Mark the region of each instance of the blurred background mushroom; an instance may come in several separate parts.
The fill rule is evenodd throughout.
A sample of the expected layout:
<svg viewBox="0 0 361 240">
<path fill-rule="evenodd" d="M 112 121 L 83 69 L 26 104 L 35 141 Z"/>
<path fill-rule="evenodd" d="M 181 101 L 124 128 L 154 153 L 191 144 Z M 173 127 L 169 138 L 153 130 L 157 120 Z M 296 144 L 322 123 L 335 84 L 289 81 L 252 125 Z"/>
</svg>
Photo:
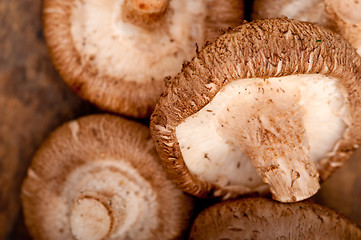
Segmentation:
<svg viewBox="0 0 361 240">
<path fill-rule="evenodd" d="M 189 240 L 237 239 L 253 239 L 257 240 L 268 239 L 288 239 L 299 240 L 308 239 L 349 240 L 353 239 L 356 240 L 361 238 L 361 229 L 347 219 L 343 216 L 328 208 L 309 202 L 304 202 L 288 204 L 278 203 L 268 199 L 260 198 L 247 198 L 245 199 L 230 201 L 217 204 L 206 209 L 198 215 L 193 224 Z"/>
<path fill-rule="evenodd" d="M 196 44 L 200 47 L 207 41 L 213 40 L 223 30 L 239 24 L 243 18 L 243 0 L 171 0 L 155 0 L 151 1 L 137 0 L 108 0 L 102 3 L 92 0 L 81 1 L 45 0 L 44 5 L 44 30 L 47 43 L 54 65 L 68 85 L 83 98 L 106 110 L 133 117 L 140 118 L 149 117 L 159 96 L 164 88 L 164 77 L 173 76 L 181 69 L 182 64 L 192 58 L 196 49 Z"/>
<path fill-rule="evenodd" d="M 188 226 L 192 207 L 192 199 L 186 196 L 166 178 L 158 159 L 147 127 L 135 122 L 109 115 L 92 115 L 68 122 L 54 131 L 35 154 L 22 188 L 22 201 L 24 209 L 25 222 L 34 240 L 48 239 L 57 240 L 71 239 L 86 240 L 117 239 L 175 239 L 181 237 Z"/>
<path fill-rule="evenodd" d="M 317 195 L 316 195 L 314 199 L 316 202 L 329 207 L 344 215 L 361 226 L 361 149 L 358 149 L 344 165 L 342 168 L 336 170 L 328 180 L 321 184 L 321 188 Z"/>
<path fill-rule="evenodd" d="M 330 28 L 341 34 L 345 39 L 349 41 L 352 46 L 356 48 L 359 55 L 361 55 L 361 1 L 357 0 L 325 0 L 326 13 L 329 23 Z"/>
<path fill-rule="evenodd" d="M 322 25 L 326 25 L 327 23 L 325 12 L 325 5 L 324 0 L 254 0 L 252 10 L 252 19 L 256 20 L 257 19 L 273 18 L 282 17 L 288 17 L 296 20 L 313 22 Z"/>
<path fill-rule="evenodd" d="M 202 50 L 174 79 L 162 96 L 151 118 L 151 131 L 159 154 L 165 168 L 174 181 L 184 190 L 199 197 L 221 197 L 226 199 L 242 194 L 267 191 L 267 182 L 274 199 L 284 202 L 300 201 L 314 195 L 319 189 L 319 177 L 324 180 L 356 150 L 361 141 L 360 110 L 361 58 L 351 46 L 338 35 L 329 30 L 310 23 L 296 21 L 283 18 L 258 21 L 244 24 L 223 35 Z"/>
<path fill-rule="evenodd" d="M 252 19 L 259 19 L 281 17 L 285 16 L 293 19 L 313 22 L 327 27 L 340 34 L 356 48 L 360 56 L 361 54 L 361 1 L 355 0 L 255 0 L 253 6 Z"/>
</svg>

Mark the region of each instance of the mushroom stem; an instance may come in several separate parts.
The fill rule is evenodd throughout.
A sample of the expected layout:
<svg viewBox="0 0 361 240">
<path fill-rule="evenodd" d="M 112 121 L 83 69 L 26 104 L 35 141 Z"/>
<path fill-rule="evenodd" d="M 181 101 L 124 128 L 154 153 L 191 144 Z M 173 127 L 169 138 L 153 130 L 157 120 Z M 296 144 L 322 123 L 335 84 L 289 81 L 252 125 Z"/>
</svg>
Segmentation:
<svg viewBox="0 0 361 240">
<path fill-rule="evenodd" d="M 122 14 L 124 22 L 128 22 L 140 27 L 148 29 L 153 28 L 156 23 L 159 23 L 165 14 L 168 7 L 169 0 L 125 0 L 122 9 Z"/>
<path fill-rule="evenodd" d="M 111 212 L 104 203 L 95 198 L 89 197 L 81 197 L 74 202 L 72 206 L 70 218 L 70 223 L 72 234 L 75 239 L 82 240 L 99 240 L 103 239 L 110 233 L 114 220 L 112 216 Z"/>
<path fill-rule="evenodd" d="M 309 146 L 303 121 L 303 111 L 295 99 L 287 97 L 276 97 L 269 96 L 264 98 L 256 99 L 256 103 L 250 104 L 245 113 L 244 106 L 240 107 L 237 101 L 229 106 L 223 111 L 218 120 L 221 125 L 221 134 L 223 134 L 246 154 L 264 182 L 270 185 L 270 190 L 274 199 L 284 202 L 296 202 L 307 198 L 315 194 L 320 187 L 319 182 L 319 176 L 314 162 L 310 160 L 309 153 Z"/>
</svg>

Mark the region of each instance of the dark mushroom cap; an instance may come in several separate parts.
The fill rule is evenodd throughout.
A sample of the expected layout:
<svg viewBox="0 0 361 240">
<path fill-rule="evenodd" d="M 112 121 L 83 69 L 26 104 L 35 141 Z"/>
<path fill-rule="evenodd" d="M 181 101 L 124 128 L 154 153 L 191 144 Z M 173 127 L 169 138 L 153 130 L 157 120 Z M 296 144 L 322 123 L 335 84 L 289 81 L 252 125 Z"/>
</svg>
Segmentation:
<svg viewBox="0 0 361 240">
<path fill-rule="evenodd" d="M 152 143 L 148 129 L 143 125 L 110 115 L 94 115 L 81 118 L 65 124 L 52 133 L 36 153 L 22 187 L 22 201 L 26 224 L 30 233 L 34 239 L 105 239 L 173 239 L 181 235 L 187 227 L 192 203 L 191 199 L 187 197 L 166 178 L 158 159 Z"/>
<path fill-rule="evenodd" d="M 330 209 L 310 202 L 303 202 L 288 204 L 279 203 L 263 198 L 251 198 L 225 202 L 210 207 L 199 214 L 195 220 L 192 227 L 189 239 L 192 240 L 237 239 L 301 239 L 361 239 L 361 230 L 357 226 L 341 215 Z"/>
<path fill-rule="evenodd" d="M 44 33 L 53 63 L 63 78 L 71 88 L 83 98 L 95 104 L 100 108 L 129 116 L 142 118 L 149 117 L 164 87 L 164 77 L 175 75 L 180 69 L 183 62 L 191 59 L 197 44 L 202 47 L 204 41 L 213 39 L 222 28 L 239 25 L 243 15 L 243 0 L 211 1 L 185 1 L 181 0 L 161 1 L 163 5 L 148 4 L 149 0 L 145 1 L 126 0 L 124 6 L 122 1 L 108 1 L 100 4 L 96 1 L 74 1 L 70 2 L 59 0 L 45 0 L 44 5 Z M 148 7 L 158 9 L 161 15 L 147 11 Z"/>
<path fill-rule="evenodd" d="M 174 79 L 159 101 L 151 118 L 151 132 L 157 150 L 164 166 L 169 175 L 178 186 L 187 192 L 200 197 L 222 196 L 226 198 L 242 194 L 260 191 L 259 189 L 231 189 L 208 181 L 190 172 L 185 163 L 176 134 L 176 128 L 188 118 L 202 109 L 227 85 L 236 80 L 251 78 L 260 78 L 265 79 L 292 75 L 296 77 L 302 74 L 319 74 L 336 79 L 345 92 L 349 107 L 350 117 L 350 123 L 331 153 L 318 161 L 316 165 L 321 179 L 325 179 L 348 158 L 353 151 L 357 148 L 361 141 L 360 108 L 361 98 L 360 94 L 361 60 L 354 49 L 340 36 L 327 29 L 308 23 L 282 18 L 284 19 L 271 19 L 244 24 L 231 30 L 203 49 Z"/>
</svg>

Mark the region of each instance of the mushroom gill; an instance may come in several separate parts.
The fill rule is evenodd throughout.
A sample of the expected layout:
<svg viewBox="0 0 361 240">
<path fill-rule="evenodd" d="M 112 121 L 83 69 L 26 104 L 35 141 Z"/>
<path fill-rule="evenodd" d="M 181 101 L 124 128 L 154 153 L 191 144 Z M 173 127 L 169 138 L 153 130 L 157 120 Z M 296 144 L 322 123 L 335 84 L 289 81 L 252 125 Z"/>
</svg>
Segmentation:
<svg viewBox="0 0 361 240">
<path fill-rule="evenodd" d="M 270 185 L 272 193 L 282 202 L 297 201 L 302 200 L 316 193 L 319 188 L 319 179 L 316 165 L 326 155 L 331 155 L 343 133 L 350 123 L 348 104 L 343 87 L 334 79 L 320 75 L 310 75 L 306 74 L 266 79 L 244 79 L 236 80 L 226 86 L 213 98 L 211 102 L 176 127 L 176 134 L 184 160 L 189 170 L 198 176 L 217 184 L 233 187 L 241 184 L 250 188 L 263 189 L 262 180 Z M 192 148 L 187 148 L 201 139 L 198 144 L 202 147 Z M 249 161 L 255 166 L 261 178 L 257 174 L 252 168 Z M 208 159 L 200 160 L 205 153 Z M 228 179 L 227 183 L 222 183 L 223 179 Z M 214 143 L 216 138 L 218 144 Z"/>
<path fill-rule="evenodd" d="M 330 209 L 310 202 L 304 202 L 288 204 L 278 203 L 268 199 L 260 198 L 246 198 L 217 204 L 206 209 L 198 215 L 193 224 L 190 235 L 189 240 L 240 239 L 252 239 L 256 240 L 267 239 L 291 239 L 295 240 L 310 239 L 326 239 L 330 240 L 351 239 L 361 239 L 361 230 L 357 226 L 341 215 Z"/>
<path fill-rule="evenodd" d="M 274 199 L 284 202 L 300 201 L 314 195 L 319 189 L 319 178 L 325 179 L 350 156 L 360 143 L 360 129 L 359 93 L 361 74 L 361 60 L 354 49 L 338 35 L 326 29 L 313 24 L 286 19 L 271 19 L 244 24 L 219 37 L 216 41 L 204 48 L 198 55 L 173 81 L 158 103 L 151 120 L 151 132 L 163 164 L 176 183 L 187 192 L 203 197 L 216 196 L 228 198 L 243 194 L 267 191 L 267 182 Z"/>
<path fill-rule="evenodd" d="M 171 0 L 154 0 L 150 1 L 138 0 L 105 0 L 101 2 L 95 0 L 75 1 L 69 2 L 61 0 L 45 0 L 44 5 L 44 35 L 54 64 L 60 74 L 70 87 L 82 97 L 102 108 L 110 111 L 134 117 L 144 118 L 149 116 L 153 109 L 156 102 L 164 88 L 164 77 L 173 76 L 181 69 L 182 64 L 192 58 L 197 45 L 201 46 L 207 41 L 212 40 L 220 34 L 219 30 L 238 25 L 243 19 L 243 0 L 229 0 L 225 1 L 213 0 Z"/>
<path fill-rule="evenodd" d="M 94 115 L 75 120 L 63 125 L 52 134 L 41 147 L 35 155 L 22 188 L 22 200 L 26 224 L 31 234 L 34 239 L 70 239 L 89 240 L 112 239 L 172 239 L 183 234 L 187 224 L 192 204 L 191 200 L 184 195 L 166 178 L 158 161 L 146 127 L 139 124 L 110 115 Z"/>
</svg>

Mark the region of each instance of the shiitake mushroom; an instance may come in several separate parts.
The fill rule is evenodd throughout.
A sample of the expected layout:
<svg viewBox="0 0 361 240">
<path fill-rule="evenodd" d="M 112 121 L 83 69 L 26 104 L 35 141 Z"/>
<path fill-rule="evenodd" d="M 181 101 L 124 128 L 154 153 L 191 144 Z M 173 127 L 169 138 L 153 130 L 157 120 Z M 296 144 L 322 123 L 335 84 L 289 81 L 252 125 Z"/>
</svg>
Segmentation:
<svg viewBox="0 0 361 240">
<path fill-rule="evenodd" d="M 219 197 L 228 198 L 251 193 L 271 191 L 275 199 L 284 202 L 293 202 L 305 199 L 315 194 L 319 188 L 319 178 L 324 180 L 348 158 L 361 142 L 361 94 L 361 58 L 351 46 L 340 36 L 329 30 L 314 24 L 283 18 L 262 20 L 246 23 L 229 31 L 207 46 L 175 77 L 160 99 L 151 118 L 151 132 L 158 152 L 165 168 L 175 183 L 185 191 L 199 197 Z"/>
<path fill-rule="evenodd" d="M 23 184 L 21 195 L 25 218 L 25 222 L 32 237 L 37 240 L 45 239 L 60 240 L 68 239 L 89 240 L 112 239 L 174 239 L 183 235 L 188 225 L 193 203 L 191 198 L 185 195 L 166 178 L 158 159 L 147 127 L 135 122 L 109 115 L 92 115 L 66 123 L 53 132 L 36 153 L 33 159 L 26 178 Z"/>
<path fill-rule="evenodd" d="M 144 118 L 149 117 L 161 93 L 164 89 L 164 77 L 173 76 L 180 70 L 183 63 L 193 57 L 197 44 L 200 48 L 206 41 L 211 41 L 224 30 L 231 26 L 237 26 L 243 19 L 243 0 L 147 0 L 108 0 L 100 2 L 93 0 L 80 1 L 46 0 L 43 7 L 44 33 L 51 57 L 55 66 L 68 85 L 83 98 L 105 110 L 137 118 Z"/>
</svg>

